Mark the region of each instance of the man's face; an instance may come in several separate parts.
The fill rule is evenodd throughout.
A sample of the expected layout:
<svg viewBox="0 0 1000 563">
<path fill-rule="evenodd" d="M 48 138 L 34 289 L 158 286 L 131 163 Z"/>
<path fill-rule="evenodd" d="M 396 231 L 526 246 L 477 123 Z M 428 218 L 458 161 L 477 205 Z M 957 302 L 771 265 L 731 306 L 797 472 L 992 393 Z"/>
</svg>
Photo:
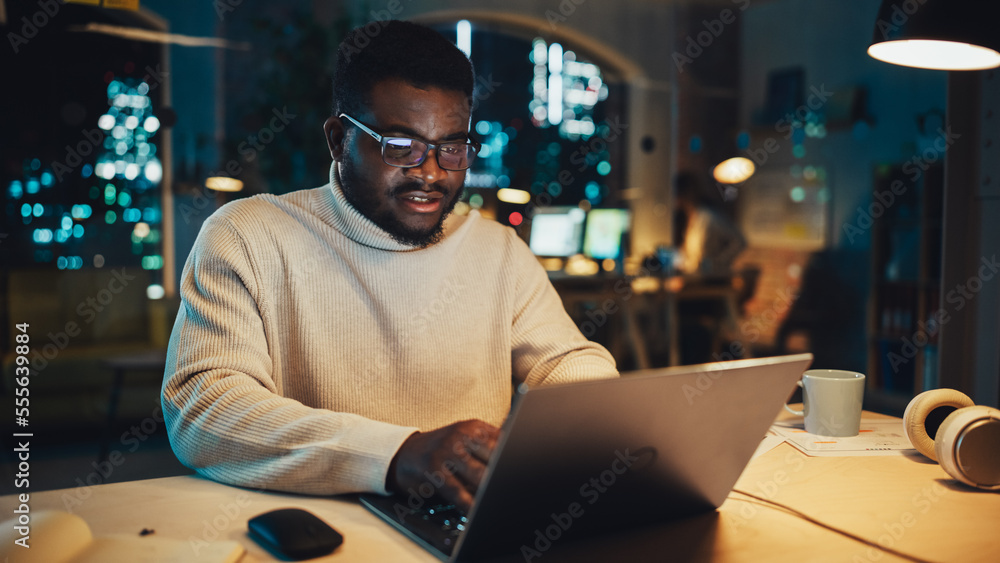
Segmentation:
<svg viewBox="0 0 1000 563">
<path fill-rule="evenodd" d="M 401 243 L 424 246 L 439 241 L 444 220 L 460 198 L 466 171 L 446 171 L 437 164 L 437 148 L 431 150 L 419 166 L 408 168 L 393 167 L 383 162 L 380 143 L 347 120 L 333 117 L 325 125 L 332 156 L 337 163 L 338 180 L 348 201 L 360 212 Z M 391 79 L 376 84 L 371 93 L 371 106 L 353 117 L 383 136 L 409 137 L 436 144 L 446 141 L 467 141 L 470 112 L 468 101 L 462 92 L 435 88 L 421 89 L 401 80 Z"/>
</svg>

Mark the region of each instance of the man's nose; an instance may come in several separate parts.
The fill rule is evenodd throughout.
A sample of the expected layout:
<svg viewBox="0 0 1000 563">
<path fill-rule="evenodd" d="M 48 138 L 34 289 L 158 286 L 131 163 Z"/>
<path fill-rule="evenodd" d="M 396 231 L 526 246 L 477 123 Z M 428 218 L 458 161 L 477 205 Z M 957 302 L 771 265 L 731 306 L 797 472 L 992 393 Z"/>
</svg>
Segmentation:
<svg viewBox="0 0 1000 563">
<path fill-rule="evenodd" d="M 449 172 L 440 167 L 437 160 L 437 152 L 439 150 L 435 147 L 429 151 L 420 165 L 410 168 L 423 180 L 425 184 L 432 184 L 444 179 Z"/>
</svg>

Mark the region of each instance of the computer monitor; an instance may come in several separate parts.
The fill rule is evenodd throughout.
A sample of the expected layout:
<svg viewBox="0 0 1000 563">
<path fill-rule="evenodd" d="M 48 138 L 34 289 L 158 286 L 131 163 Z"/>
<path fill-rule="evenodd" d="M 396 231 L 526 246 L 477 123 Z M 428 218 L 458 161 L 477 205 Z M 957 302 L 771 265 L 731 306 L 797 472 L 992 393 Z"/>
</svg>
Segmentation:
<svg viewBox="0 0 1000 563">
<path fill-rule="evenodd" d="M 586 216 L 586 212 L 578 207 L 546 207 L 536 209 L 532 216 L 529 240 L 529 247 L 535 255 L 543 257 L 569 257 L 580 253 L 582 249 L 583 228 Z"/>
<path fill-rule="evenodd" d="M 604 208 L 590 209 L 587 215 L 583 246 L 583 254 L 590 258 L 597 260 L 609 259 L 617 259 L 627 250 L 622 247 L 623 235 L 629 231 L 630 215 L 627 209 Z"/>
</svg>

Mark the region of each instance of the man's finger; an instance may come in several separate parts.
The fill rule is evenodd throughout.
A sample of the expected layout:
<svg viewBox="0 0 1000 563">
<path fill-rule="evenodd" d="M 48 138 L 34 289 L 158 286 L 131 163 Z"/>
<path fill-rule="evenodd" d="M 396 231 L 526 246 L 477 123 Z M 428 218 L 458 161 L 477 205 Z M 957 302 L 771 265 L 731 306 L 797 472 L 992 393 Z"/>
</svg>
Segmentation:
<svg viewBox="0 0 1000 563">
<path fill-rule="evenodd" d="M 496 446 L 499 434 L 499 430 L 491 426 L 483 425 L 478 427 L 470 434 L 466 434 L 462 439 L 462 448 L 467 454 L 487 463 L 491 455 Z"/>
<path fill-rule="evenodd" d="M 465 483 L 460 479 L 454 476 L 448 478 L 439 490 L 439 495 L 446 501 L 456 505 L 460 509 L 465 512 L 469 511 L 473 503 L 475 495 L 475 490 L 470 491 Z"/>
<path fill-rule="evenodd" d="M 485 473 L 487 466 L 483 461 L 470 457 L 460 461 L 457 469 L 455 473 L 456 478 L 461 481 L 466 489 L 473 495 L 478 491 L 478 488 Z"/>
</svg>

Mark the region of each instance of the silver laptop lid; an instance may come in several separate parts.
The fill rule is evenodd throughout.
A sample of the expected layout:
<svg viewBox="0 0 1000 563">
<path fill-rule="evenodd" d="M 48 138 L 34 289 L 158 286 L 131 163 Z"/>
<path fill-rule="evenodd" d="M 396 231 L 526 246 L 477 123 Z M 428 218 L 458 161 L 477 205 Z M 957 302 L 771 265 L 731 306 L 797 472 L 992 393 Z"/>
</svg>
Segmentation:
<svg viewBox="0 0 1000 563">
<path fill-rule="evenodd" d="M 520 392 L 480 487 L 467 527 L 452 558 L 458 561 L 520 551 L 525 557 L 543 554 L 551 545 L 567 539 L 643 525 L 712 510 L 724 501 L 801 375 L 812 361 L 811 353 L 631 372 L 614 379 L 534 388 Z"/>
</svg>

